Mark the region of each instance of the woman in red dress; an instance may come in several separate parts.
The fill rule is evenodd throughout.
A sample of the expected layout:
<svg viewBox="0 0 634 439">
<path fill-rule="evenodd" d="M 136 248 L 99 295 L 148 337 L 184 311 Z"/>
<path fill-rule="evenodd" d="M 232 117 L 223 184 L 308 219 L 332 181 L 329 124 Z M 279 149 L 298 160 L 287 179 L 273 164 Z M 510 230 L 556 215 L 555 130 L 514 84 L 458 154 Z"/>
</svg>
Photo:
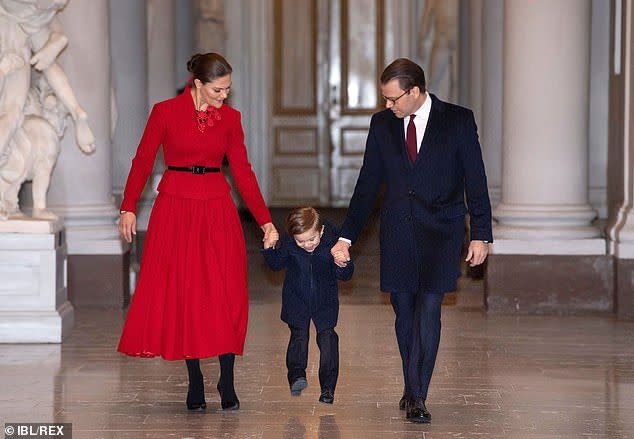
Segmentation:
<svg viewBox="0 0 634 439">
<path fill-rule="evenodd" d="M 278 236 L 247 157 L 240 113 L 224 103 L 231 86 L 231 67 L 223 57 L 215 53 L 195 54 L 186 64 L 194 79 L 181 95 L 154 105 L 132 164 L 122 201 L 119 230 L 129 243 L 136 232 L 136 204 L 152 170 L 158 147 L 162 145 L 167 168 L 158 187 L 158 193 L 149 221 L 139 278 L 117 351 L 131 356 L 146 357 L 160 356 L 167 360 L 186 360 L 189 375 L 188 410 L 202 410 L 206 408 L 203 379 L 198 359 L 219 356 L 221 372 L 217 387 L 223 409 L 239 409 L 239 402 L 234 389 L 233 369 L 235 354 L 242 356 L 247 326 L 248 303 L 245 241 L 239 217 L 230 192 L 230 187 L 220 169 L 225 156 L 242 197 L 268 240 L 276 240 Z"/>
</svg>

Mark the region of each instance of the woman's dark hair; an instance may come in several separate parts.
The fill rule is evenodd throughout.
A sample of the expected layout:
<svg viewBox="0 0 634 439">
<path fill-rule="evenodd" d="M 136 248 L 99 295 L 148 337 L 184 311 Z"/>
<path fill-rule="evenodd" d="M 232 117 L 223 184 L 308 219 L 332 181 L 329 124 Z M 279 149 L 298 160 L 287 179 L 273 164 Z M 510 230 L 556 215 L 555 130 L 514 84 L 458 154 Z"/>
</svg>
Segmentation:
<svg viewBox="0 0 634 439">
<path fill-rule="evenodd" d="M 292 210 L 287 217 L 287 230 L 290 235 L 295 235 L 304 233 L 312 229 L 320 230 L 323 223 L 318 211 L 312 207 L 299 207 Z"/>
<path fill-rule="evenodd" d="M 232 68 L 225 58 L 219 54 L 211 52 L 204 54 L 197 53 L 192 56 L 187 63 L 187 69 L 192 75 L 192 84 L 194 79 L 197 79 L 204 83 L 210 82 L 218 78 L 226 76 L 232 73 Z"/>
<path fill-rule="evenodd" d="M 380 78 L 381 85 L 384 85 L 394 79 L 398 80 L 400 88 L 405 91 L 411 90 L 414 86 L 418 86 L 421 92 L 422 93 L 426 91 L 426 82 L 423 69 L 417 64 L 406 58 L 398 58 L 385 68 Z"/>
</svg>

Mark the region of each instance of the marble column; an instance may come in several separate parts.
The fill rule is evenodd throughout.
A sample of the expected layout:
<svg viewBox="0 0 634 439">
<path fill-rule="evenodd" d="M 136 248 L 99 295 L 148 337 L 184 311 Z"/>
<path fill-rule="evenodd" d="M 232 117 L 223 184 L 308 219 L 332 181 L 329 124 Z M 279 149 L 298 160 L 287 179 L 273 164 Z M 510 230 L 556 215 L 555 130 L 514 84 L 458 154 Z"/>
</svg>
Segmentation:
<svg viewBox="0 0 634 439">
<path fill-rule="evenodd" d="M 88 114 L 89 121 L 96 139 L 96 152 L 88 157 L 80 152 L 76 145 L 72 130 L 67 130 L 61 146 L 62 151 L 53 174 L 49 192 L 49 204 L 52 210 L 64 218 L 67 232 L 67 244 L 69 259 L 69 296 L 73 304 L 92 302 L 92 298 L 103 293 L 102 300 L 119 304 L 126 293 L 125 276 L 102 275 L 104 267 L 111 267 L 124 274 L 128 246 L 120 239 L 116 225 L 118 210 L 112 201 L 112 169 L 110 67 L 108 0 L 96 0 L 89 2 L 74 0 L 58 15 L 61 26 L 69 41 L 68 47 L 60 58 L 60 63 L 68 76 L 79 102 Z M 103 276 L 104 282 L 97 282 Z"/>
<path fill-rule="evenodd" d="M 593 221 L 598 215 L 588 202 L 588 134 L 591 0 L 505 0 L 504 7 L 503 123 L 503 168 L 502 201 L 493 212 L 499 224 L 494 229 L 495 242 L 487 273 L 487 306 L 492 311 L 576 313 L 590 311 L 613 312 L 613 261 L 606 253 L 606 245 Z"/>
<path fill-rule="evenodd" d="M 504 7 L 504 21 L 503 156 L 503 181 L 502 202 L 493 213 L 499 222 L 496 232 L 497 239 L 553 240 L 598 238 L 599 230 L 590 224 L 598 215 L 588 202 L 588 141 L 590 0 L 539 0 L 528 2 L 517 0 L 506 0 Z"/>
<path fill-rule="evenodd" d="M 176 82 L 175 67 L 175 7 L 174 0 L 147 0 L 147 29 L 148 63 L 147 89 L 148 97 L 148 105 L 150 109 L 156 103 L 174 97 L 178 86 Z M 147 230 L 151 208 L 157 193 L 156 189 L 161 178 L 164 168 L 161 149 L 159 150 L 153 172 L 137 207 L 137 227 L 139 231 Z"/>
<path fill-rule="evenodd" d="M 470 32 L 470 67 L 469 102 L 469 108 L 473 111 L 477 123 L 479 124 L 481 120 L 482 111 L 483 65 L 482 55 L 483 19 L 483 0 L 470 0 L 470 24 L 469 28 Z"/>
<path fill-rule="evenodd" d="M 60 58 L 60 63 L 68 76 L 79 102 L 86 111 L 96 139 L 97 151 L 92 155 L 86 156 L 77 148 L 72 130 L 67 130 L 62 142 L 62 151 L 52 178 L 49 194 L 49 204 L 53 210 L 64 217 L 67 230 L 68 254 L 122 254 L 126 249 L 119 238 L 115 224 L 118 212 L 112 201 L 112 165 L 111 124 L 108 10 L 108 0 L 98 0 L 93 2 L 71 1 L 59 15 L 62 28 L 69 40 L 69 45 Z"/>
<path fill-rule="evenodd" d="M 614 177 L 609 180 L 611 204 L 608 209 L 613 212 L 609 220 L 608 229 L 610 241 L 610 253 L 615 256 L 618 274 L 616 286 L 617 306 L 617 314 L 619 318 L 634 320 L 634 135 L 634 57 L 634 2 L 630 0 L 616 1 L 614 15 L 614 49 L 610 72 L 613 88 L 610 99 L 611 146 L 608 172 Z"/>
<path fill-rule="evenodd" d="M 175 7 L 174 0 L 147 0 L 148 76 L 147 82 L 149 105 L 174 97 L 176 92 L 175 57 L 176 46 L 175 23 Z"/>
<path fill-rule="evenodd" d="M 190 74 L 186 68 L 186 62 L 195 52 L 195 10 L 193 0 L 178 0 L 175 5 L 175 58 L 174 56 L 175 80 L 178 88 L 184 87 L 189 78 Z"/>
<path fill-rule="evenodd" d="M 489 188 L 491 202 L 494 207 L 498 205 L 501 199 L 502 169 L 502 128 L 503 56 L 503 18 L 504 0 L 482 0 L 482 48 L 481 52 L 482 56 L 481 112 L 478 124 Z"/>
<path fill-rule="evenodd" d="M 113 191 L 119 203 L 136 148 L 143 133 L 148 114 L 147 65 L 147 15 L 146 0 L 127 0 L 109 2 L 110 14 L 111 74 L 114 93 L 116 120 L 113 141 Z"/>
<path fill-rule="evenodd" d="M 611 2 L 602 0 L 592 0 L 591 49 L 590 74 L 591 81 L 590 86 L 589 141 L 589 202 L 598 211 L 600 219 L 605 219 L 607 215 L 607 176 L 608 144 L 610 69 L 610 16 Z"/>
</svg>

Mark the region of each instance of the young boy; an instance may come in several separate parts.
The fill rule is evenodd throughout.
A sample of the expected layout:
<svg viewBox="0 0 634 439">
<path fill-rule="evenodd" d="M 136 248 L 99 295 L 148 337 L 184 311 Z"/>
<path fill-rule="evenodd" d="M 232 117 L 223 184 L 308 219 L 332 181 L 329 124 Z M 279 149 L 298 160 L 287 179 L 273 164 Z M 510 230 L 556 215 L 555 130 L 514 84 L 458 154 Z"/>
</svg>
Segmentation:
<svg viewBox="0 0 634 439">
<path fill-rule="evenodd" d="M 354 269 L 352 261 L 342 268 L 336 265 L 330 251 L 338 238 L 338 231 L 328 223 L 323 223 L 318 212 L 313 207 L 300 207 L 292 210 L 287 219 L 287 231 L 289 235 L 282 238 L 278 249 L 274 247 L 275 241 L 264 242 L 263 254 L 269 266 L 276 271 L 286 267 L 286 273 L 283 287 L 281 319 L 288 324 L 291 332 L 286 356 L 287 374 L 292 396 L 298 396 L 307 385 L 306 376 L 310 320 L 314 323 L 317 333 L 317 341 L 320 351 L 319 379 L 321 388 L 320 403 L 333 404 L 339 366 L 338 336 L 334 329 L 337 323 L 339 307 L 337 280 L 350 280 Z"/>
</svg>

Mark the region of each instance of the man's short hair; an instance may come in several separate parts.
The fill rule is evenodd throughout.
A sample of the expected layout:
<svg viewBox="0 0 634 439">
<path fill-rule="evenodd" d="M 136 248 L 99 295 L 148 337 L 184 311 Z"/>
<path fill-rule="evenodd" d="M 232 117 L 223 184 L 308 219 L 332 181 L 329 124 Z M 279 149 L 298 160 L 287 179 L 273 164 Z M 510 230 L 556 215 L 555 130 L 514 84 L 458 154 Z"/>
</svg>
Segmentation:
<svg viewBox="0 0 634 439">
<path fill-rule="evenodd" d="M 411 90 L 414 86 L 418 86 L 421 92 L 422 93 L 426 91 L 426 83 L 424 71 L 418 64 L 406 58 L 398 58 L 385 68 L 380 78 L 381 85 L 384 85 L 393 79 L 397 79 L 402 90 L 407 91 Z"/>
</svg>

